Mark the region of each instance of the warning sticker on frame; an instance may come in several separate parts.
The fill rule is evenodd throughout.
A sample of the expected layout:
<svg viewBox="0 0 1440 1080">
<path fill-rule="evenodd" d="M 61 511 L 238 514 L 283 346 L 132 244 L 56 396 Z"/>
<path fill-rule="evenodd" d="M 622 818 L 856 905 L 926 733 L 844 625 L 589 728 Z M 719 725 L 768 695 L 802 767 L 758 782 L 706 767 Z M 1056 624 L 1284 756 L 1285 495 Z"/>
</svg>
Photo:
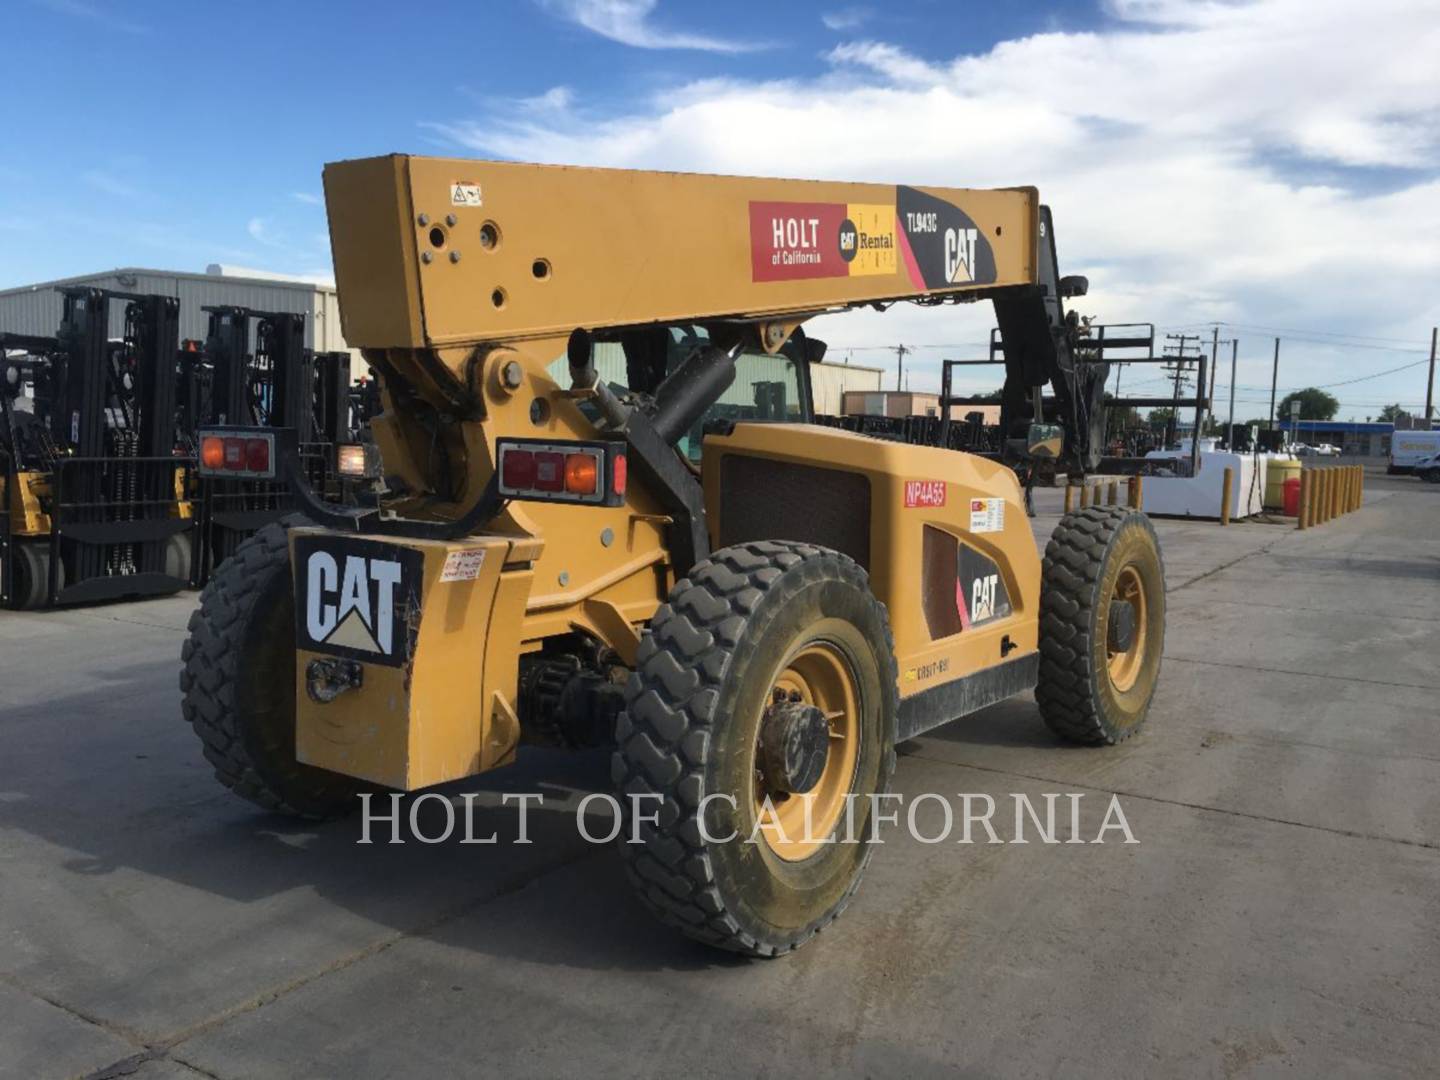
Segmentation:
<svg viewBox="0 0 1440 1080">
<path fill-rule="evenodd" d="M 473 182 L 454 182 L 451 187 L 451 197 L 452 205 L 459 206 L 469 206 L 478 207 L 482 205 L 481 185 Z"/>
<path fill-rule="evenodd" d="M 972 499 L 970 503 L 970 532 L 975 533 L 1002 532 L 1004 528 L 1004 514 L 1005 502 L 1003 498 L 987 498 L 983 499 Z"/>
<path fill-rule="evenodd" d="M 484 561 L 485 553 L 484 547 L 452 551 L 448 553 L 439 579 L 441 583 L 463 581 L 472 581 L 478 578 Z"/>
</svg>

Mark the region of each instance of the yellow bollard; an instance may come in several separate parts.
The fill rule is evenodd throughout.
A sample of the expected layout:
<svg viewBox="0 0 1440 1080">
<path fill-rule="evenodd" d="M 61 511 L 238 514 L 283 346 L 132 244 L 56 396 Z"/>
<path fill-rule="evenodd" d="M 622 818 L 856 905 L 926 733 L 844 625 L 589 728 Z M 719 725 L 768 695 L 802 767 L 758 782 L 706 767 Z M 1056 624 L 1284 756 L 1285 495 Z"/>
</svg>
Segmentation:
<svg viewBox="0 0 1440 1080">
<path fill-rule="evenodd" d="M 1231 502 L 1234 474 L 1233 468 L 1227 466 L 1224 470 L 1222 489 L 1222 500 L 1220 518 L 1220 525 L 1229 526 L 1231 511 Z"/>
<path fill-rule="evenodd" d="M 1309 515 L 1310 511 L 1310 492 L 1311 486 L 1310 479 L 1311 471 L 1302 470 L 1300 477 L 1300 484 L 1297 514 L 1297 529 L 1303 530 L 1310 527 Z"/>
<path fill-rule="evenodd" d="M 1080 488 L 1080 497 L 1079 506 L 1081 509 L 1085 508 L 1089 505 L 1088 501 L 1089 495 L 1089 487 L 1088 483 L 1082 481 Z"/>
<path fill-rule="evenodd" d="M 1137 474 L 1133 479 L 1133 488 L 1132 507 L 1138 511 L 1143 511 L 1143 476 Z"/>
<path fill-rule="evenodd" d="M 1112 479 L 1109 483 L 1107 505 L 1112 506 L 1118 505 L 1119 499 L 1119 485 L 1118 480 Z"/>
<path fill-rule="evenodd" d="M 1064 494 L 1064 513 L 1067 514 L 1071 513 L 1074 506 L 1074 496 L 1075 486 L 1067 481 Z"/>
<path fill-rule="evenodd" d="M 1315 523 L 1322 526 L 1328 519 L 1328 497 L 1327 474 L 1323 467 L 1315 469 L 1316 499 Z"/>
<path fill-rule="evenodd" d="M 1363 466 L 1352 466 L 1352 511 L 1360 510 L 1361 502 L 1361 487 L 1363 480 Z"/>
<path fill-rule="evenodd" d="M 1327 521 L 1333 520 L 1338 514 L 1338 475 L 1336 470 L 1333 466 L 1326 469 L 1327 485 Z"/>
<path fill-rule="evenodd" d="M 1353 512 L 1355 508 L 1355 471 L 1352 465 L 1347 468 L 1347 477 L 1346 492 L 1347 498 L 1346 513 Z"/>
</svg>

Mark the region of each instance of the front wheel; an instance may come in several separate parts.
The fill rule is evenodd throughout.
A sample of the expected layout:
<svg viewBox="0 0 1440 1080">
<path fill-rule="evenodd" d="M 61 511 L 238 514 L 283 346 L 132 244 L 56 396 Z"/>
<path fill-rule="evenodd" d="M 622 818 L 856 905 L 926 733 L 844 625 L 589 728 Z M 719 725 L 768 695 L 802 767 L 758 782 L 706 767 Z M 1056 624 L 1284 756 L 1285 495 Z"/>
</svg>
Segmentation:
<svg viewBox="0 0 1440 1080">
<path fill-rule="evenodd" d="M 1044 556 L 1040 610 L 1040 665 L 1036 696 L 1044 722 L 1063 739 L 1088 744 L 1115 744 L 1135 734 L 1146 721 L 1158 680 L 1164 643 L 1165 591 L 1163 563 L 1154 529 L 1146 515 L 1126 508 L 1092 506 L 1064 516 L 1055 529 Z"/>
<path fill-rule="evenodd" d="M 640 898 L 664 921 L 701 942 L 749 955 L 771 957 L 792 951 L 837 917 L 852 898 L 870 855 L 871 795 L 886 792 L 894 763 L 893 745 L 898 704 L 896 664 L 887 613 L 870 591 L 865 572 L 850 559 L 831 550 L 801 543 L 769 541 L 726 547 L 695 567 L 658 611 L 642 643 L 619 722 L 613 771 L 621 799 L 633 806 L 639 844 L 622 832 L 620 848 Z"/>
</svg>

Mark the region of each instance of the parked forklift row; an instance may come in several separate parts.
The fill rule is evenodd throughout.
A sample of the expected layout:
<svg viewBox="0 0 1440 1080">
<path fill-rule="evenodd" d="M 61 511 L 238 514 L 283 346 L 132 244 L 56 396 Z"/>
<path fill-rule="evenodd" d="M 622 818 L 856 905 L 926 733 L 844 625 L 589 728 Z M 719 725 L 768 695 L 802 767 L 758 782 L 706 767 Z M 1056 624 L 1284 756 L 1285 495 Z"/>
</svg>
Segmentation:
<svg viewBox="0 0 1440 1080">
<path fill-rule="evenodd" d="M 344 472 L 363 476 L 365 453 L 358 436 L 375 399 L 368 384 L 352 387 L 349 352 L 312 352 L 304 347 L 304 315 L 228 307 L 206 308 L 209 328 L 204 342 L 179 339 L 179 302 L 175 298 L 73 286 L 63 290 L 62 319 L 54 337 L 0 333 L 0 607 L 27 608 L 164 594 L 203 585 L 212 569 L 251 534 L 291 510 L 294 501 L 286 482 L 201 478 L 196 468 L 199 426 L 217 423 L 296 430 L 310 481 L 333 497 L 355 496 L 356 484 L 341 480 Z M 123 332 L 111 337 L 112 317 Z"/>
</svg>

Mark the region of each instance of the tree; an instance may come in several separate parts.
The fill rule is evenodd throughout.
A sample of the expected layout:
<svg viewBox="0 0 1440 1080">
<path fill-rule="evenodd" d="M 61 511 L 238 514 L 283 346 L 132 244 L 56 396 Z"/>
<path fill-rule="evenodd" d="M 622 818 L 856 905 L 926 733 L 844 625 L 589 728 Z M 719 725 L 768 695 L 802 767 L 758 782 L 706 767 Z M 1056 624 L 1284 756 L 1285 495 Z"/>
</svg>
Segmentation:
<svg viewBox="0 0 1440 1080">
<path fill-rule="evenodd" d="M 1168 426 L 1175 414 L 1175 409 L 1168 407 L 1151 409 L 1147 416 L 1148 425 L 1154 430 L 1164 429 Z"/>
<path fill-rule="evenodd" d="M 1291 417 L 1291 402 L 1296 400 L 1300 401 L 1300 420 L 1327 421 L 1333 419 L 1339 407 L 1338 399 L 1318 388 L 1311 387 L 1287 394 L 1278 403 L 1276 409 L 1276 421 L 1285 421 Z"/>
<path fill-rule="evenodd" d="M 1379 422 L 1393 422 L 1406 414 L 1399 403 L 1385 405 L 1380 411 L 1378 417 Z"/>
<path fill-rule="evenodd" d="M 1140 426 L 1141 420 L 1138 411 L 1132 406 L 1115 406 L 1111 404 L 1115 399 L 1114 395 L 1108 391 L 1103 395 L 1108 408 L 1109 426 L 1111 430 L 1118 431 L 1128 430 Z"/>
</svg>

